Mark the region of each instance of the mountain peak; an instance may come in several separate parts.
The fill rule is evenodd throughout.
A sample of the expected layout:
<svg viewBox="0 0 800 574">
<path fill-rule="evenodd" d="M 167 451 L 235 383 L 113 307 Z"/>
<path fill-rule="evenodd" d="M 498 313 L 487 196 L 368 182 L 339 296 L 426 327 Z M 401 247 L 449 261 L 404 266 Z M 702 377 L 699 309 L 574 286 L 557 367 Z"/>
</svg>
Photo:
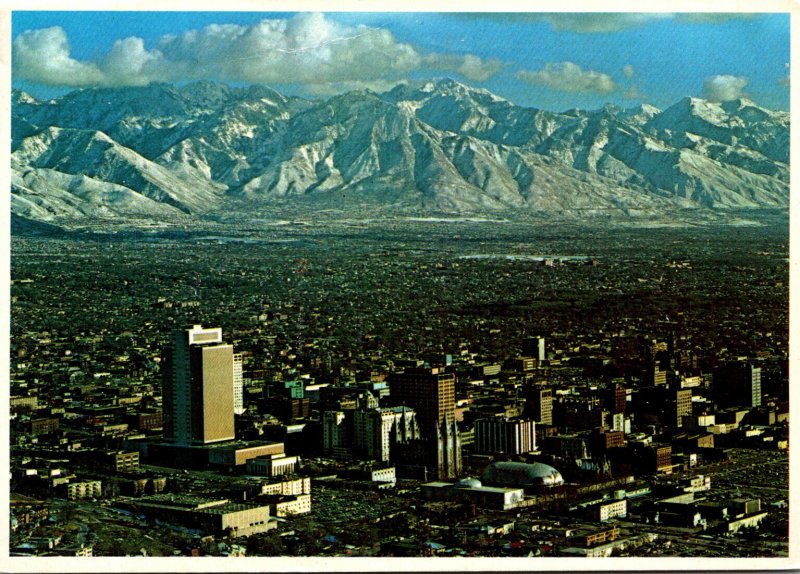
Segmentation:
<svg viewBox="0 0 800 574">
<path fill-rule="evenodd" d="M 229 85 L 220 82 L 201 80 L 184 85 L 180 90 L 180 94 L 185 98 L 193 102 L 208 104 L 217 104 L 225 102 L 230 98 L 232 91 Z"/>
<path fill-rule="evenodd" d="M 26 104 L 37 105 L 41 103 L 28 93 L 18 89 L 12 89 L 12 93 L 11 98 L 12 104 Z"/>
<path fill-rule="evenodd" d="M 661 113 L 660 109 L 649 104 L 641 103 L 639 105 L 624 109 L 619 113 L 619 117 L 625 119 L 634 120 L 640 123 L 646 122 Z"/>
<path fill-rule="evenodd" d="M 659 127 L 665 127 L 669 125 L 677 126 L 693 131 L 689 127 L 688 122 L 694 122 L 698 120 L 720 127 L 727 126 L 729 115 L 719 103 L 695 97 L 685 97 L 675 104 L 669 107 L 655 119 L 659 123 Z"/>
<path fill-rule="evenodd" d="M 646 114 L 655 115 L 661 112 L 661 109 L 649 104 L 641 103 L 641 104 L 628 108 L 624 110 L 625 113 L 638 114 Z"/>
<path fill-rule="evenodd" d="M 419 91 L 428 93 L 436 91 L 449 91 L 454 90 L 466 92 L 474 90 L 472 88 L 461 83 L 451 78 L 442 78 L 440 79 L 426 82 L 420 87 Z"/>
<path fill-rule="evenodd" d="M 769 110 L 746 98 L 740 98 L 723 102 L 716 102 L 694 97 L 687 97 L 665 110 L 662 115 L 668 123 L 682 116 L 684 119 L 695 118 L 713 125 L 723 127 L 743 127 L 762 122 L 788 124 L 790 115 L 786 112 Z"/>
<path fill-rule="evenodd" d="M 721 107 L 730 115 L 739 117 L 750 123 L 772 120 L 783 121 L 788 121 L 788 113 L 786 112 L 769 110 L 761 106 L 752 100 L 745 98 L 734 99 L 721 104 Z"/>
<path fill-rule="evenodd" d="M 184 213 L 211 213 L 229 202 L 307 201 L 318 206 L 347 197 L 351 200 L 419 209 L 431 206 L 452 211 L 505 209 L 524 210 L 642 210 L 654 213 L 680 207 L 785 208 L 788 204 L 788 113 L 767 111 L 745 99 L 719 103 L 688 97 L 663 111 L 645 104 L 625 110 L 611 104 L 595 111 L 545 112 L 515 105 L 483 89 L 476 89 L 448 77 L 436 81 L 399 85 L 383 95 L 361 89 L 314 101 L 288 97 L 266 86 L 232 87 L 214 82 L 198 82 L 177 88 L 162 84 L 131 88 L 81 90 L 46 105 L 19 105 L 13 118 L 12 168 L 25 183 L 12 189 L 16 210 L 36 203 L 38 213 L 93 214 L 94 188 L 108 195 L 128 190 L 142 196 L 136 205 L 148 210 L 164 202 Z M 14 91 L 15 101 L 27 101 L 24 92 Z"/>
<path fill-rule="evenodd" d="M 366 100 L 383 102 L 381 103 L 386 103 L 378 94 L 368 89 L 359 89 L 350 91 L 334 96 L 328 101 L 329 103 L 340 102 L 360 102 Z"/>
<path fill-rule="evenodd" d="M 468 99 L 484 105 L 492 103 L 508 102 L 503 98 L 483 88 L 475 88 L 451 78 L 443 78 L 419 83 L 407 83 L 399 84 L 381 96 L 393 102 L 405 101 L 423 101 L 439 96 L 450 96 L 460 99 Z"/>
</svg>

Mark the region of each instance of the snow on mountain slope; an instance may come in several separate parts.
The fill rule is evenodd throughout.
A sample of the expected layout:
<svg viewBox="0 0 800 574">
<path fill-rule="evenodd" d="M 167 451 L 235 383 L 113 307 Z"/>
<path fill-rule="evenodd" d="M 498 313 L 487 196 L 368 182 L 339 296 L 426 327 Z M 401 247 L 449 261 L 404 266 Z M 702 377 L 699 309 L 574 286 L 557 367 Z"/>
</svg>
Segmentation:
<svg viewBox="0 0 800 574">
<path fill-rule="evenodd" d="M 78 218 L 87 216 L 104 219 L 122 217 L 142 219 L 174 219 L 183 215 L 180 210 L 165 203 L 150 199 L 126 187 L 91 178 L 84 175 L 73 175 L 46 169 L 29 169 L 23 173 L 16 170 L 11 171 L 11 183 L 12 187 L 11 202 L 12 211 L 27 218 L 44 221 L 62 218 Z"/>
<path fill-rule="evenodd" d="M 79 90 L 49 102 L 39 102 L 23 92 L 12 92 L 12 210 L 31 218 L 76 217 L 172 217 L 179 213 L 199 216 L 220 214 L 229 203 L 257 205 L 297 200 L 325 203 L 339 197 L 358 203 L 451 211 L 511 210 L 608 211 L 657 214 L 676 208 L 788 208 L 789 114 L 765 109 L 748 100 L 717 103 L 688 97 L 662 111 L 646 104 L 628 110 L 609 105 L 595 111 L 552 112 L 521 107 L 489 92 L 449 80 L 418 85 L 402 84 L 383 94 L 355 90 L 320 102 L 288 97 L 266 87 L 235 88 L 207 81 L 178 87 L 162 84 L 133 88 Z"/>
<path fill-rule="evenodd" d="M 82 175 L 123 186 L 153 200 L 167 204 L 187 213 L 203 212 L 211 209 L 220 202 L 221 187 L 199 178 L 182 178 L 172 171 L 141 156 L 132 150 L 118 144 L 102 132 L 51 127 L 33 136 L 25 138 L 12 154 L 11 162 L 12 168 L 23 172 L 28 168 L 44 168 L 67 174 Z"/>
<path fill-rule="evenodd" d="M 721 103 L 710 102 L 696 98 L 685 98 L 652 119 L 646 126 L 656 129 L 660 137 L 666 142 L 679 147 L 683 146 L 687 134 L 695 134 L 728 145 L 738 145 L 750 148 L 777 162 L 788 164 L 789 154 L 788 138 L 789 118 L 788 113 L 765 110 L 746 100 L 739 100 Z"/>
</svg>

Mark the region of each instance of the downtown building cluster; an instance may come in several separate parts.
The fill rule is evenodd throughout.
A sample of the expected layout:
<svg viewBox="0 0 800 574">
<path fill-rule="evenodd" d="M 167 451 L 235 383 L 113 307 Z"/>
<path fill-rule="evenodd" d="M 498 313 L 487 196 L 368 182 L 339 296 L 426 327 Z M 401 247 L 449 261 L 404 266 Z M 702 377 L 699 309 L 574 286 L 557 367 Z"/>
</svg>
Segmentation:
<svg viewBox="0 0 800 574">
<path fill-rule="evenodd" d="M 159 520 L 233 541 L 279 529 L 280 521 L 312 512 L 313 483 L 326 492 L 367 490 L 386 493 L 416 491 L 426 505 L 464 506 L 492 511 L 526 510 L 544 517 L 554 508 L 585 521 L 586 545 L 575 547 L 565 541 L 566 554 L 599 555 L 612 550 L 647 543 L 650 539 L 590 526 L 622 519 L 728 532 L 757 525 L 768 515 L 757 496 L 710 503 L 670 475 L 696 477 L 710 491 L 709 478 L 691 469 L 726 462 L 731 448 L 747 447 L 778 452 L 787 448 L 787 414 L 780 371 L 764 382 L 758 358 L 733 361 L 704 371 L 679 339 L 641 341 L 639 366 L 624 377 L 602 376 L 610 359 L 598 348 L 558 348 L 541 337 L 524 338 L 520 355 L 494 362 L 465 351 L 451 355 L 385 359 L 366 373 L 340 371 L 336 380 L 322 382 L 294 367 L 264 375 L 251 352 L 241 353 L 223 339 L 222 328 L 195 325 L 174 331 L 158 354 L 160 383 L 113 389 L 106 385 L 65 387 L 81 400 L 55 402 L 32 395 L 11 396 L 16 459 L 12 472 L 14 529 L 21 532 L 48 519 L 47 500 L 108 501 L 147 520 Z M 91 544 L 50 544 L 52 548 L 20 546 L 18 553 L 88 553 Z M 384 551 L 401 554 L 409 549 L 388 541 Z"/>
</svg>

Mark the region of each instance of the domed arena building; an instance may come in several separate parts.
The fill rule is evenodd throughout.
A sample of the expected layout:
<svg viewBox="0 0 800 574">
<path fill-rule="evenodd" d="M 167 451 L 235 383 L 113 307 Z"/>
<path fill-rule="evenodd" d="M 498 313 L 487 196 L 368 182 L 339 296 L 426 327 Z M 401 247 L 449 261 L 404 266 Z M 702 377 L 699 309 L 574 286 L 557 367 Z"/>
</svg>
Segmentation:
<svg viewBox="0 0 800 574">
<path fill-rule="evenodd" d="M 481 478 L 484 483 L 495 486 L 524 488 L 531 490 L 538 490 L 555 487 L 564 484 L 564 479 L 558 470 L 546 464 L 540 463 L 529 463 L 502 461 L 497 461 L 487 466 L 483 473 Z"/>
</svg>

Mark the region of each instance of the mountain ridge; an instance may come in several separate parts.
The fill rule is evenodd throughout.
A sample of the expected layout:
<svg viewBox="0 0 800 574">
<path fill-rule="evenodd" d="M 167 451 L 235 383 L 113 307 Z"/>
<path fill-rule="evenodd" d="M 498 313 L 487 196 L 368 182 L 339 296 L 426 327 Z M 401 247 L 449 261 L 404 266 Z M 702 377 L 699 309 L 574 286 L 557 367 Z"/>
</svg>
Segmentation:
<svg viewBox="0 0 800 574">
<path fill-rule="evenodd" d="M 83 89 L 44 103 L 19 90 L 12 90 L 12 212 L 25 218 L 53 222 L 102 217 L 125 220 L 215 217 L 233 205 L 257 210 L 302 197 L 308 205 L 358 204 L 455 213 L 511 211 L 523 217 L 526 212 L 554 210 L 562 212 L 594 210 L 656 218 L 675 209 L 788 209 L 788 113 L 764 109 L 748 99 L 719 103 L 687 97 L 663 110 L 645 104 L 625 109 L 610 104 L 593 111 L 554 112 L 518 106 L 491 92 L 448 79 L 416 85 L 401 84 L 385 92 L 351 91 L 318 101 L 286 96 L 267 86 L 233 87 L 213 82 L 198 82 L 180 87 L 160 83 L 138 88 Z"/>
</svg>

